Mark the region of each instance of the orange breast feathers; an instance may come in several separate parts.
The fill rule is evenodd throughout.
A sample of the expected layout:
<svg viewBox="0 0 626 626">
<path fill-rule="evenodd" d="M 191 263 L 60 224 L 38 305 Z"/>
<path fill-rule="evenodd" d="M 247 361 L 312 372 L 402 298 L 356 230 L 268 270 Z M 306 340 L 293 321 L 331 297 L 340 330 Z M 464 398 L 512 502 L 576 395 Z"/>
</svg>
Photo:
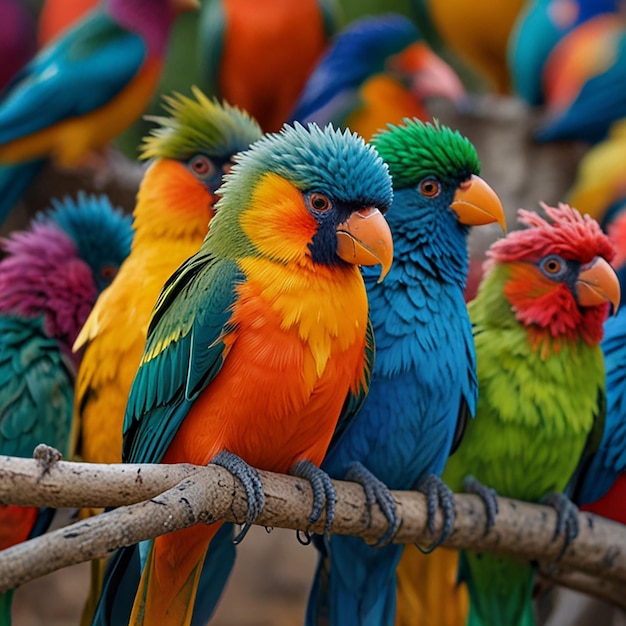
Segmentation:
<svg viewBox="0 0 626 626">
<path fill-rule="evenodd" d="M 190 462 L 203 465 L 224 448 L 240 456 L 255 468 L 286 473 L 298 459 L 307 459 L 318 465 L 323 459 L 348 391 L 355 393 L 365 384 L 365 349 L 367 318 L 367 296 L 358 268 L 294 267 L 254 257 L 239 262 L 248 280 L 237 287 L 238 297 L 231 320 L 236 329 L 225 338 L 226 356 L 222 370 L 195 402 L 164 458 L 164 462 Z"/>
</svg>

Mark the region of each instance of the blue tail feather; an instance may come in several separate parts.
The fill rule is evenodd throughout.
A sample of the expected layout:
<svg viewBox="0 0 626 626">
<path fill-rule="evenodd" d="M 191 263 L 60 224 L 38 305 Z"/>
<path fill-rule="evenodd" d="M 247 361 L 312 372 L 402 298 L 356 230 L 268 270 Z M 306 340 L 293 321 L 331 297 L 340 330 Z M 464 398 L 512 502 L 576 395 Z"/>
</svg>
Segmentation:
<svg viewBox="0 0 626 626">
<path fill-rule="evenodd" d="M 0 224 L 5 220 L 11 210 L 17 203 L 25 192 L 28 187 L 37 175 L 45 162 L 44 160 L 39 160 L 11 165 L 4 165 L 0 166 Z"/>
</svg>

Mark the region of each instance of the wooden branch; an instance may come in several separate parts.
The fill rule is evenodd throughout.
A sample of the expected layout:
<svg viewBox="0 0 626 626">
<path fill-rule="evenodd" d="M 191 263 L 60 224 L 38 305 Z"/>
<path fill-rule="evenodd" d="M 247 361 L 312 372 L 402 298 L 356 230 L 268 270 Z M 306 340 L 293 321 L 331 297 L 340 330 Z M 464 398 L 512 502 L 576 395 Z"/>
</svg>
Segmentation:
<svg viewBox="0 0 626 626">
<path fill-rule="evenodd" d="M 569 571 L 563 570 L 552 564 L 547 564 L 543 563 L 539 569 L 539 575 L 541 579 L 550 583 L 563 586 L 576 591 L 580 591 L 594 596 L 599 599 L 617 606 L 626 611 L 626 590 L 623 582 L 617 582 L 596 577 L 577 571 Z"/>
<path fill-rule="evenodd" d="M 117 548 L 197 523 L 211 523 L 220 519 L 242 523 L 246 513 L 246 500 L 242 486 L 229 472 L 218 466 L 199 467 L 188 465 L 100 465 L 59 461 L 45 445 L 36 451 L 36 460 L 0 456 L 0 503 L 32 506 L 75 507 L 120 507 L 110 512 L 84 520 L 0 552 L 0 592 L 61 568 L 87 560 L 109 556 Z M 557 517 L 552 508 L 501 498 L 497 525 L 484 535 L 485 515 L 482 501 L 477 496 L 461 494 L 455 497 L 457 512 L 453 533 L 446 543 L 447 547 L 502 552 L 545 563 L 558 558 L 563 540 L 551 541 Z M 562 570 L 576 569 L 603 579 L 576 578 L 573 584 L 584 585 L 589 581 L 607 597 L 618 597 L 611 591 L 626 585 L 626 528 L 588 513 L 580 513 L 581 532 L 558 563 Z M 260 471 L 267 504 L 257 523 L 266 526 L 306 530 L 312 501 L 311 486 L 302 479 Z M 369 514 L 362 488 L 354 483 L 335 481 L 338 498 L 333 532 L 360 536 L 372 543 L 386 531 L 386 520 L 377 507 Z M 394 496 L 403 523 L 394 541 L 428 543 L 432 538 L 426 528 L 426 501 L 421 493 L 395 491 Z M 440 532 L 442 520 L 438 514 L 435 533 Z M 323 519 L 310 530 L 322 531 Z M 570 574 L 566 571 L 559 579 L 567 581 Z"/>
</svg>

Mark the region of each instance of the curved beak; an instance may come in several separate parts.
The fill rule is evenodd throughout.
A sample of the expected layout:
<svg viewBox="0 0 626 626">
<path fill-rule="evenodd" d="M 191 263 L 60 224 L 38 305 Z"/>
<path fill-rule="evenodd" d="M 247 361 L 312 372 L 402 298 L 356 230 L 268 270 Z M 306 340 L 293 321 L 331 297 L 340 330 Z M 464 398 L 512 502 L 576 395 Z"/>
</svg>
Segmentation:
<svg viewBox="0 0 626 626">
<path fill-rule="evenodd" d="M 575 284 L 575 292 L 577 303 L 584 307 L 600 305 L 608 301 L 613 305 L 613 313 L 617 312 L 620 300 L 620 286 L 618 278 L 614 270 L 608 262 L 601 257 L 596 257 L 593 261 L 581 267 L 578 277 Z"/>
<path fill-rule="evenodd" d="M 454 70 L 423 41 L 419 41 L 410 45 L 402 51 L 389 59 L 389 69 L 409 78 L 411 85 L 411 90 L 420 101 L 428 98 L 441 97 L 449 99 L 458 106 L 464 105 L 467 100 L 467 93 L 460 78 Z"/>
<path fill-rule="evenodd" d="M 367 207 L 353 213 L 348 220 L 337 226 L 337 255 L 348 263 L 368 266 L 381 264 L 382 268 L 378 283 L 382 281 L 389 271 L 393 260 L 393 241 L 389 225 L 380 211 L 374 207 Z"/>
<path fill-rule="evenodd" d="M 461 183 L 455 194 L 451 207 L 458 217 L 461 223 L 470 226 L 484 225 L 496 222 L 501 226 L 502 230 L 506 233 L 506 223 L 504 211 L 501 201 L 493 189 L 479 176 L 473 175 L 468 180 Z"/>
</svg>

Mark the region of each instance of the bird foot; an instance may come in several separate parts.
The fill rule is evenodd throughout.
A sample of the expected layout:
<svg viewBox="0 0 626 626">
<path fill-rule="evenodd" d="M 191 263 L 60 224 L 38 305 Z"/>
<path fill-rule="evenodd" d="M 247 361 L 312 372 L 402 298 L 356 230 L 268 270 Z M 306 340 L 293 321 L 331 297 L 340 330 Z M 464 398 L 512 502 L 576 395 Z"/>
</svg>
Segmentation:
<svg viewBox="0 0 626 626">
<path fill-rule="evenodd" d="M 312 485 L 314 499 L 312 511 L 309 517 L 309 523 L 314 524 L 320 519 L 324 506 L 326 509 L 326 517 L 324 527 L 324 534 L 330 533 L 334 520 L 336 499 L 336 493 L 329 476 L 325 472 L 308 460 L 300 460 L 295 463 L 290 471 L 291 475 L 305 479 Z"/>
<path fill-rule="evenodd" d="M 578 515 L 579 511 L 575 504 L 563 493 L 551 492 L 541 500 L 542 503 L 553 507 L 557 513 L 557 522 L 552 539 L 554 542 L 560 535 L 564 535 L 564 544 L 556 560 L 560 560 L 564 553 L 571 543 L 579 535 L 579 519 Z"/>
<path fill-rule="evenodd" d="M 483 534 L 486 536 L 490 529 L 495 525 L 497 516 L 499 512 L 499 506 L 497 492 L 492 488 L 485 485 L 472 476 L 467 476 L 463 483 L 463 488 L 466 493 L 478 495 L 484 502 L 487 518 Z"/>
<path fill-rule="evenodd" d="M 441 508 L 444 519 L 444 524 L 440 535 L 431 546 L 425 548 L 416 543 L 416 547 L 424 554 L 429 554 L 446 540 L 450 536 L 455 515 L 455 506 L 454 495 L 448 486 L 444 483 L 440 477 L 434 474 L 428 474 L 416 484 L 416 490 L 426 495 L 427 501 L 428 528 L 432 535 L 435 531 L 435 518 L 437 506 Z"/>
<path fill-rule="evenodd" d="M 238 456 L 228 451 L 223 450 L 212 459 L 211 463 L 218 465 L 226 469 L 236 478 L 241 482 L 244 488 L 248 504 L 248 509 L 245 523 L 240 532 L 232 541 L 236 544 L 240 543 L 247 533 L 250 527 L 261 513 L 265 504 L 265 498 L 263 488 L 258 472 Z"/>
<path fill-rule="evenodd" d="M 377 503 L 388 523 L 388 527 L 385 533 L 374 545 L 374 547 L 382 547 L 389 544 L 399 529 L 401 521 L 396 512 L 396 503 L 386 485 L 381 481 L 364 466 L 359 462 L 353 462 L 350 466 L 345 476 L 345 480 L 356 482 L 360 484 L 364 490 L 368 508 L 369 522 L 371 525 L 371 508 Z"/>
</svg>

